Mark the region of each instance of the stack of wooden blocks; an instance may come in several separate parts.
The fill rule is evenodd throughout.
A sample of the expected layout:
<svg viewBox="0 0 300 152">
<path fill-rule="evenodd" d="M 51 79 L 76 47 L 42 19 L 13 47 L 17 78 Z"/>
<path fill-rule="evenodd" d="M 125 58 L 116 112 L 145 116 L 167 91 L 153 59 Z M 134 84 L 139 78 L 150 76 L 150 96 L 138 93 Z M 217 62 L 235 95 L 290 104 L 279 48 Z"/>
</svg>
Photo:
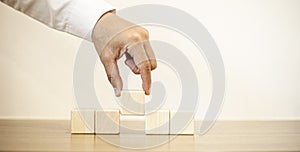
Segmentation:
<svg viewBox="0 0 300 152">
<path fill-rule="evenodd" d="M 145 96 L 143 91 L 122 91 L 122 96 L 118 99 L 121 105 L 121 109 L 107 109 L 103 110 L 87 109 L 79 109 L 71 111 L 71 133 L 102 134 L 120 134 L 120 115 L 131 116 L 145 116 L 145 134 L 181 134 L 194 135 L 194 121 L 193 112 L 178 112 L 166 110 L 159 110 L 149 114 L 145 114 Z M 191 122 L 186 126 L 182 123 L 191 118 Z"/>
</svg>

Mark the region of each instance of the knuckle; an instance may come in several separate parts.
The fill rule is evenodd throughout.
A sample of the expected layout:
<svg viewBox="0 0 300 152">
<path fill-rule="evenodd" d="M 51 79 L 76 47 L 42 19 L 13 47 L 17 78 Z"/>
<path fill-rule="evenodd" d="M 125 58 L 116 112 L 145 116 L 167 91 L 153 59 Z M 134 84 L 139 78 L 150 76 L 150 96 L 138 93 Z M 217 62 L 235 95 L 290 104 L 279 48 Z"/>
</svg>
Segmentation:
<svg viewBox="0 0 300 152">
<path fill-rule="evenodd" d="M 147 29 L 143 28 L 141 28 L 141 32 L 142 36 L 148 39 L 149 37 L 149 31 Z"/>
<path fill-rule="evenodd" d="M 100 55 L 100 60 L 105 63 L 112 60 L 112 56 L 111 53 L 106 52 L 102 52 Z"/>
<path fill-rule="evenodd" d="M 137 27 L 134 29 L 135 30 L 131 32 L 131 38 L 134 42 L 138 42 L 143 41 L 149 39 L 149 32 L 145 29 L 141 27 Z"/>
<path fill-rule="evenodd" d="M 145 61 L 141 63 L 140 64 L 140 69 L 145 69 L 143 70 L 150 71 L 151 69 L 151 65 L 149 61 Z"/>
<path fill-rule="evenodd" d="M 114 82 L 113 81 L 113 79 L 112 75 L 108 74 L 107 73 L 107 77 L 110 83 Z"/>
<path fill-rule="evenodd" d="M 132 69 L 132 72 L 135 74 L 140 74 L 139 70 L 137 69 L 139 68 L 136 68 Z"/>
<path fill-rule="evenodd" d="M 157 64 L 156 60 L 151 60 L 151 70 L 153 70 L 157 68 Z"/>
<path fill-rule="evenodd" d="M 107 77 L 109 81 L 113 87 L 116 87 L 116 83 L 118 79 L 118 77 L 114 76 L 111 74 L 107 74 Z"/>
<path fill-rule="evenodd" d="M 143 40 L 143 38 L 140 34 L 139 32 L 132 32 L 130 36 L 130 37 L 133 42 L 138 42 Z"/>
</svg>

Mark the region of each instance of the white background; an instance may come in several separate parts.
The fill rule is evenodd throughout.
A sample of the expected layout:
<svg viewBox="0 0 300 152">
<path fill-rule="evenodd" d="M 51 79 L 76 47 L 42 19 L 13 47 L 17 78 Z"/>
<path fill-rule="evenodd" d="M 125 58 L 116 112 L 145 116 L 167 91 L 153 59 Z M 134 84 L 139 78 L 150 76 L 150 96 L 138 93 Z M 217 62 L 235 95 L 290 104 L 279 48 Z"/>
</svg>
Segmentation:
<svg viewBox="0 0 300 152">
<path fill-rule="evenodd" d="M 259 0 L 251 1 L 228 0 L 220 1 L 192 1 L 170 0 L 166 1 L 150 0 L 122 0 L 108 0 L 118 9 L 139 4 L 150 3 L 169 5 L 185 11 L 198 19 L 208 30 L 215 40 L 221 52 L 226 67 L 226 94 L 220 119 L 227 120 L 300 119 L 300 11 L 300 2 L 283 0 L 279 1 L 263 1 Z M 0 37 L 0 118 L 53 119 L 69 119 L 71 109 L 76 106 L 73 92 L 72 75 L 75 58 L 81 39 L 49 28 L 38 22 L 1 4 L 0 5 L 0 16 L 1 20 Z M 192 59 L 193 63 L 199 62 L 197 71 L 201 92 L 201 101 L 197 113 L 197 119 L 201 119 L 208 103 L 211 91 L 210 79 L 208 70 L 200 55 L 198 60 Z M 175 108 L 178 103 L 176 95 L 180 96 L 175 76 L 165 65 L 159 64 L 159 68 L 153 73 L 155 80 L 164 80 L 166 85 L 168 94 L 176 94 L 168 99 L 164 108 Z M 176 33 L 162 28 L 148 27 L 152 39 L 160 39 L 172 43 L 183 50 L 187 56 L 193 57 L 194 47 Z M 105 107 L 116 107 L 112 90 L 106 79 L 102 65 L 98 63 L 95 72 L 95 86 L 98 97 L 101 98 L 101 104 Z M 133 77 L 130 82 L 138 81 L 137 77 Z"/>
</svg>

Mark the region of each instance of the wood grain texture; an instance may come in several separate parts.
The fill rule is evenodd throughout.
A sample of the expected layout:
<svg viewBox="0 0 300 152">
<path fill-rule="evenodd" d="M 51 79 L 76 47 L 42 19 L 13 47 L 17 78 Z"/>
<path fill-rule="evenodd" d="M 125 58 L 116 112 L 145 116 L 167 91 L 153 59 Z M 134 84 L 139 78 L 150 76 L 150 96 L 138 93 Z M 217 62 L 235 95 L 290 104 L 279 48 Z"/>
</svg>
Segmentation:
<svg viewBox="0 0 300 152">
<path fill-rule="evenodd" d="M 71 133 L 94 133 L 94 109 L 83 109 L 77 110 L 79 109 L 75 109 L 71 111 Z"/>
<path fill-rule="evenodd" d="M 148 134 L 169 134 L 169 119 L 170 115 L 169 110 L 160 110 L 149 114 L 145 116 L 145 133 Z"/>
<path fill-rule="evenodd" d="M 98 134 L 119 134 L 120 132 L 119 126 L 120 124 L 120 111 L 115 109 L 107 110 L 105 108 L 104 112 L 103 110 L 99 111 L 97 110 L 95 113 L 95 133 Z"/>
<path fill-rule="evenodd" d="M 133 91 L 123 90 L 121 96 L 120 98 L 119 96 L 119 103 L 121 107 L 121 114 L 124 115 L 144 115 L 145 113 L 145 96 L 143 91 Z"/>
<path fill-rule="evenodd" d="M 161 146 L 144 150 L 145 151 L 181 152 L 182 151 L 213 152 L 217 151 L 221 152 L 236 151 L 234 152 L 251 151 L 280 152 L 293 151 L 295 152 L 300 151 L 300 121 L 218 121 L 209 132 L 202 136 L 188 136 L 180 135 Z M 133 150 L 129 149 L 125 149 L 108 143 L 104 140 L 93 134 L 70 134 L 70 121 L 64 120 L 0 120 L 0 151 L 10 152 L 21 151 L 50 151 L 54 152 L 71 151 L 92 152 L 90 151 L 105 152 L 109 151 L 112 152 L 128 152 Z M 144 139 L 140 139 L 150 141 L 155 140 L 162 135 L 149 135 Z M 137 139 L 131 140 L 122 140 L 122 142 L 133 142 L 133 144 L 138 144 Z M 113 138 L 120 139 L 122 131 L 120 135 L 104 135 Z"/>
<path fill-rule="evenodd" d="M 194 113 L 192 112 L 184 112 L 170 111 L 170 134 L 178 134 L 193 135 L 194 133 Z"/>
</svg>

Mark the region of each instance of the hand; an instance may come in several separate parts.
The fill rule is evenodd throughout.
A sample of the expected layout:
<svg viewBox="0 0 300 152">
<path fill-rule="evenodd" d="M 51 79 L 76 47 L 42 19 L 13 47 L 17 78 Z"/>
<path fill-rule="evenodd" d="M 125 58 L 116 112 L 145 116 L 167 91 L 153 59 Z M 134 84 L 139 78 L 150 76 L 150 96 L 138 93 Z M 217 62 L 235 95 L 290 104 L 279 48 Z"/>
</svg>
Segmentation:
<svg viewBox="0 0 300 152">
<path fill-rule="evenodd" d="M 151 70 L 154 70 L 157 66 L 155 56 L 149 42 L 149 35 L 147 30 L 142 27 L 129 22 L 119 17 L 113 13 L 107 13 L 102 16 L 95 26 L 92 34 L 92 38 L 96 49 L 99 55 L 100 59 L 104 66 L 108 79 L 115 90 L 115 94 L 118 98 L 121 94 L 121 92 L 123 85 L 122 80 L 118 69 L 117 60 L 125 54 L 126 58 L 125 64 L 131 69 L 133 73 L 141 75 L 142 83 L 142 87 L 146 95 L 150 95 L 151 79 Z"/>
</svg>

